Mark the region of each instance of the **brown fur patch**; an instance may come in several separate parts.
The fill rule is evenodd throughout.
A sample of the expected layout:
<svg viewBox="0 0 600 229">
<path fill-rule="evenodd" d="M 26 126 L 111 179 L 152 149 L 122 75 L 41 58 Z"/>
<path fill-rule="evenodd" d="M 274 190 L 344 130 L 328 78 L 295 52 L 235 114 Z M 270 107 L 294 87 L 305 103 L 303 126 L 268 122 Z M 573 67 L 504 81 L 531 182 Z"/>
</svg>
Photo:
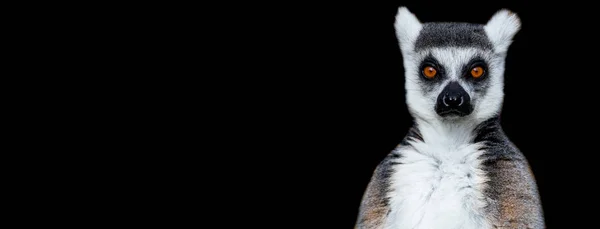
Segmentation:
<svg viewBox="0 0 600 229">
<path fill-rule="evenodd" d="M 364 224 L 365 225 L 369 225 L 368 229 L 369 228 L 372 228 L 376 226 L 380 226 L 383 222 L 388 209 L 384 207 L 374 207 L 376 208 L 372 208 L 365 212 L 364 213 L 362 217 Z"/>
<path fill-rule="evenodd" d="M 494 224 L 495 228 L 503 229 L 506 228 L 544 228 L 543 217 L 541 211 L 541 207 L 532 171 L 523 157 L 522 160 L 514 161 L 499 161 L 497 164 L 497 182 L 501 185 L 496 187 L 499 192 L 497 209 L 499 210 L 497 220 Z"/>
</svg>

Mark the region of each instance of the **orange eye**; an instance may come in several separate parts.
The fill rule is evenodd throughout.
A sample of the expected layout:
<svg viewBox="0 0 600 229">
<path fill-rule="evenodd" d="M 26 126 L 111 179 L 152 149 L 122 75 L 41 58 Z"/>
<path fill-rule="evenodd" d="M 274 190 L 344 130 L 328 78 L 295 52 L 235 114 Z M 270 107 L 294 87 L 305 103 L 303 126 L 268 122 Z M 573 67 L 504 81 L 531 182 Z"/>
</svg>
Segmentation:
<svg viewBox="0 0 600 229">
<path fill-rule="evenodd" d="M 437 71 L 434 67 L 428 66 L 423 69 L 423 73 L 425 76 L 426 77 L 430 79 L 436 76 L 437 72 Z"/>
<path fill-rule="evenodd" d="M 482 67 L 476 67 L 471 70 L 471 76 L 475 78 L 478 78 L 482 76 L 484 71 Z"/>
</svg>

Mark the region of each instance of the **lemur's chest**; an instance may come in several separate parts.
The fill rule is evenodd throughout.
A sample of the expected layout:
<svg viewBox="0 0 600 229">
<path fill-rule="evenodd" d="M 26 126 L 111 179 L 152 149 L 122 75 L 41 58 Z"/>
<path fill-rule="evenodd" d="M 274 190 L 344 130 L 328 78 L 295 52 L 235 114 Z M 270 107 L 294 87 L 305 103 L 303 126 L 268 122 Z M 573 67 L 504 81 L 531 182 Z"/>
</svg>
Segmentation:
<svg viewBox="0 0 600 229">
<path fill-rule="evenodd" d="M 410 147 L 399 149 L 401 155 L 390 179 L 390 212 L 386 228 L 401 229 L 405 228 L 416 229 L 459 229 L 480 229 L 489 228 L 484 212 L 486 202 L 483 193 L 483 186 L 486 179 L 479 157 L 483 152 L 479 150 L 480 146 L 475 144 L 466 144 L 450 147 L 443 147 L 439 145 L 428 145 L 424 143 L 417 143 Z"/>
</svg>

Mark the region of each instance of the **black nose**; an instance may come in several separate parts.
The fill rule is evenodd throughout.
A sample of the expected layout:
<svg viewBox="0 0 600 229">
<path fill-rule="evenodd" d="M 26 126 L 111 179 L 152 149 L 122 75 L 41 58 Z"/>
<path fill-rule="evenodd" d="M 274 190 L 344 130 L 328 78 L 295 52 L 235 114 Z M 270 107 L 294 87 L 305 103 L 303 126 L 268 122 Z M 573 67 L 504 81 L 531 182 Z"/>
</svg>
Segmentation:
<svg viewBox="0 0 600 229">
<path fill-rule="evenodd" d="M 453 114 L 461 116 L 467 115 L 471 113 L 473 109 L 470 102 L 470 98 L 467 92 L 456 82 L 450 82 L 439 95 L 437 101 L 435 110 L 439 115 L 444 116 Z"/>
<path fill-rule="evenodd" d="M 459 107 L 464 104 L 464 96 L 459 94 L 454 94 L 446 93 L 443 97 L 443 104 L 447 107 Z"/>
</svg>

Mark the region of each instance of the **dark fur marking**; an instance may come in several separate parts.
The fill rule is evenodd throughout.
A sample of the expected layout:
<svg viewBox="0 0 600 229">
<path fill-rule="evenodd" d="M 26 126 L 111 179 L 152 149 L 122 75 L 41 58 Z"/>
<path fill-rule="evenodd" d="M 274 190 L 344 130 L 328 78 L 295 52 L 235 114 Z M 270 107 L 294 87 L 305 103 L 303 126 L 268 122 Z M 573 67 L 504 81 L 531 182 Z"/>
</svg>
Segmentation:
<svg viewBox="0 0 600 229">
<path fill-rule="evenodd" d="M 493 46 L 486 35 L 483 25 L 479 24 L 463 23 L 432 22 L 423 24 L 423 27 L 415 43 L 415 51 L 418 51 L 434 47 L 446 47 L 450 46 L 457 47 L 475 47 L 487 50 L 493 50 Z"/>
<path fill-rule="evenodd" d="M 476 56 L 463 66 L 458 74 L 460 76 L 467 82 L 472 84 L 476 92 L 481 93 L 485 93 L 489 85 L 489 70 L 487 62 L 482 58 L 480 56 Z M 471 70 L 478 66 L 482 67 L 484 71 L 483 75 L 478 78 L 474 78 L 471 74 Z"/>
<path fill-rule="evenodd" d="M 415 140 L 423 142 L 424 141 L 421 135 L 421 134 L 416 126 L 414 126 L 410 128 L 407 134 L 403 139 L 400 144 L 403 145 L 407 146 L 410 145 L 409 140 Z"/>
<path fill-rule="evenodd" d="M 421 63 L 418 72 L 420 83 L 421 88 L 426 92 L 430 92 L 434 90 L 436 86 L 442 83 L 444 78 L 446 78 L 446 70 L 444 66 L 440 64 L 432 54 L 428 54 Z M 431 79 L 425 77 L 423 71 L 426 66 L 430 66 L 434 67 L 437 71 L 436 76 Z"/>
</svg>

